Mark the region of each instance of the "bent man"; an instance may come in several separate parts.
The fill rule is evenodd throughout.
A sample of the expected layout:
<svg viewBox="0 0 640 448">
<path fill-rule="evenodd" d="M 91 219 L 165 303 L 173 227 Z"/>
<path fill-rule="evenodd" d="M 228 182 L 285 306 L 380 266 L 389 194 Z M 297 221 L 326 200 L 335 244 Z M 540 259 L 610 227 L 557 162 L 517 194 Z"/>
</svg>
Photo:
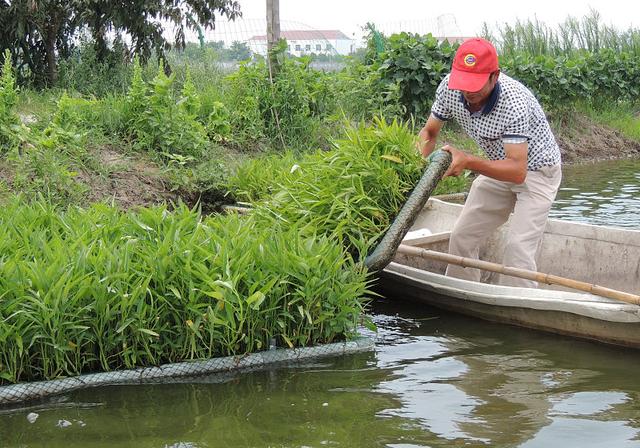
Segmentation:
<svg viewBox="0 0 640 448">
<path fill-rule="evenodd" d="M 464 42 L 456 52 L 451 70 L 438 87 L 430 116 L 419 134 L 422 155 L 427 156 L 434 150 L 439 132 L 446 121 L 453 118 L 486 154 L 487 159 L 477 157 L 450 146 L 443 147 L 452 154 L 452 163 L 445 175 L 459 176 L 466 168 L 478 174 L 471 187 L 465 206 L 453 229 L 448 252 L 463 257 L 478 258 L 480 244 L 513 214 L 508 233 L 503 264 L 536 271 L 535 256 L 542 237 L 550 208 L 554 200 L 561 181 L 561 160 L 560 151 L 541 106 L 531 92 L 519 82 L 500 72 L 497 53 L 493 45 L 485 39 L 475 38 Z M 445 275 L 475 281 L 480 281 L 480 270 L 449 265 Z M 537 287 L 536 282 L 502 275 L 499 284 L 526 287 Z"/>
</svg>

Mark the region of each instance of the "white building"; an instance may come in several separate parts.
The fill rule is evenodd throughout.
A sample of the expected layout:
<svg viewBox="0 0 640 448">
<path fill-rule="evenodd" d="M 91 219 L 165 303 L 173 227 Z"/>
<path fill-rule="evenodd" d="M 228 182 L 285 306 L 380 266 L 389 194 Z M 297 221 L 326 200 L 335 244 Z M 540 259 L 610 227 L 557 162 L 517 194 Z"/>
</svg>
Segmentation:
<svg viewBox="0 0 640 448">
<path fill-rule="evenodd" d="M 355 40 L 350 38 L 339 30 L 290 30 L 286 31 L 281 31 L 280 36 L 287 41 L 288 48 L 288 52 L 293 55 L 298 56 L 307 55 L 312 53 L 317 54 L 333 55 L 337 54 L 342 55 L 347 55 L 352 54 L 355 50 Z M 253 52 L 266 55 L 267 51 L 267 42 L 266 35 L 252 36 L 247 43 Z"/>
</svg>

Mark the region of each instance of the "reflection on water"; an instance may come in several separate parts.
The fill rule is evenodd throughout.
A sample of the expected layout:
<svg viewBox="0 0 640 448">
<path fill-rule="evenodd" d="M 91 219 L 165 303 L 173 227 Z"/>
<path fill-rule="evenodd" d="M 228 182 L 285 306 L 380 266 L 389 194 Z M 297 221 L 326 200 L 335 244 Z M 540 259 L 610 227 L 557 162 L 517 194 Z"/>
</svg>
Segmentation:
<svg viewBox="0 0 640 448">
<path fill-rule="evenodd" d="M 632 228 L 640 229 L 640 164 L 640 160 L 630 160 L 603 162 L 592 164 L 563 167 L 563 180 L 556 200 L 550 214 L 551 217 L 593 224 Z"/>
<path fill-rule="evenodd" d="M 376 352 L 245 374 L 216 375 L 176 384 L 110 387 L 80 391 L 28 407 L 0 412 L 0 439 L 3 447 L 325 447 L 411 447 L 504 446 L 545 447 L 640 446 L 640 383 L 635 372 L 640 371 L 640 359 L 635 352 L 462 317 L 419 305 L 389 299 L 375 304 L 375 319 L 379 329 Z M 33 424 L 26 417 L 31 411 L 39 416 Z"/>
</svg>

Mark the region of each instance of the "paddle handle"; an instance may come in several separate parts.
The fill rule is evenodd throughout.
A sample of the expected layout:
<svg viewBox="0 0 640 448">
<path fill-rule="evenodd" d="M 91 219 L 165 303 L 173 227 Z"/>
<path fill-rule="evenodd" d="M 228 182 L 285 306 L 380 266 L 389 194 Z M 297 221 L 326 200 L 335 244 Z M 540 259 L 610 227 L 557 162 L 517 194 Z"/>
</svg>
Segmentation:
<svg viewBox="0 0 640 448">
<path fill-rule="evenodd" d="M 398 249 L 399 253 L 436 260 L 464 267 L 469 267 L 535 281 L 541 283 L 558 285 L 590 293 L 595 295 L 618 300 L 637 305 L 640 305 L 640 296 L 625 292 L 608 288 L 593 284 L 563 277 L 519 268 L 505 266 L 495 263 L 448 254 L 441 252 L 404 245 L 400 245 Z"/>
</svg>

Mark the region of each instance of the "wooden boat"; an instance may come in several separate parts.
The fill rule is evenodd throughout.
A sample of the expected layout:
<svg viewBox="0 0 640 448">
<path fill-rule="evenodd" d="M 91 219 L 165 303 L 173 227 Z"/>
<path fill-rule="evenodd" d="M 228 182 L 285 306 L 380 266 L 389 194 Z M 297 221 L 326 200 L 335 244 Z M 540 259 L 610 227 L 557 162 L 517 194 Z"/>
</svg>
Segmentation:
<svg viewBox="0 0 640 448">
<path fill-rule="evenodd" d="M 382 292 L 415 300 L 437 307 L 489 320 L 618 345 L 640 348 L 640 306 L 562 287 L 541 284 L 538 289 L 510 287 L 493 284 L 499 274 L 484 272 L 480 283 L 443 276 L 447 263 L 397 252 L 391 263 L 380 274 Z M 595 284 L 636 294 L 640 293 L 640 231 L 615 228 L 549 219 L 537 258 L 539 271 Z M 443 252 L 447 251 L 451 230 L 461 210 L 461 205 L 430 198 L 401 244 Z M 500 263 L 504 250 L 504 239 L 509 223 L 505 223 L 480 249 L 480 259 Z"/>
</svg>

